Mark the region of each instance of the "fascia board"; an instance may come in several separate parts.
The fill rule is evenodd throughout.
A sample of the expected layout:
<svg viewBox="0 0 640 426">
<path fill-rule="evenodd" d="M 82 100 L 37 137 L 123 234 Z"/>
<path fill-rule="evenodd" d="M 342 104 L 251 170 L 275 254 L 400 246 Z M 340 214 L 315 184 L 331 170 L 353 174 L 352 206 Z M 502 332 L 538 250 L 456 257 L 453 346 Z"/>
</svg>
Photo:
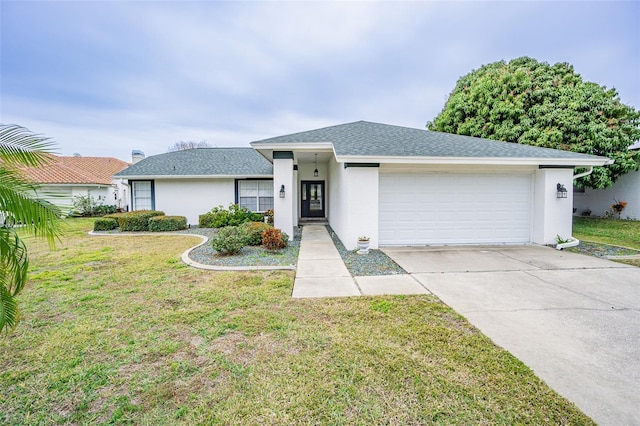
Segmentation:
<svg viewBox="0 0 640 426">
<path fill-rule="evenodd" d="M 296 150 L 316 150 L 320 149 L 333 150 L 333 143 L 329 142 L 300 142 L 282 143 L 254 142 L 249 145 L 258 150 L 275 150 L 279 151 Z"/>
<path fill-rule="evenodd" d="M 267 175 L 140 175 L 122 176 L 118 176 L 118 178 L 130 180 L 144 180 L 167 179 L 219 179 L 262 178 L 273 178 L 272 174 Z"/>
<path fill-rule="evenodd" d="M 559 165 L 586 166 L 602 166 L 608 164 L 612 164 L 614 161 L 604 157 L 598 157 L 585 159 L 569 158 L 521 158 L 499 157 L 400 157 L 396 156 L 392 157 L 388 156 L 336 156 L 337 162 L 376 162 L 384 164 L 440 164 L 479 165 Z"/>
<path fill-rule="evenodd" d="M 77 186 L 86 187 L 104 187 L 116 185 L 113 183 L 109 184 L 103 183 L 34 183 L 35 186 L 40 187 L 79 187 Z"/>
</svg>

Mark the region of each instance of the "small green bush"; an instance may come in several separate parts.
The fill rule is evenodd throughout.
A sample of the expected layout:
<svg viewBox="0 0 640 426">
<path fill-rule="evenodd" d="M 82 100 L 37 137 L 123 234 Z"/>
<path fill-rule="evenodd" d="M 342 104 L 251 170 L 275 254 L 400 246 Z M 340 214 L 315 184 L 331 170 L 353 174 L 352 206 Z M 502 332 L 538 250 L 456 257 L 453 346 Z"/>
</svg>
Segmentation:
<svg viewBox="0 0 640 426">
<path fill-rule="evenodd" d="M 211 212 L 207 212 L 207 213 L 200 215 L 199 214 L 199 219 L 198 226 L 201 228 L 214 228 L 213 224 L 215 217 L 213 213 Z"/>
<path fill-rule="evenodd" d="M 79 195 L 73 197 L 74 215 L 84 217 L 94 217 L 103 216 L 109 214 L 117 213 L 117 207 L 114 205 L 104 205 L 101 200 L 97 200 L 88 194 L 87 196 Z"/>
<path fill-rule="evenodd" d="M 245 207 L 241 207 L 237 204 L 230 204 L 228 209 L 226 209 L 222 206 L 214 207 L 211 211 L 199 216 L 199 226 L 203 228 L 221 228 L 227 226 L 237 226 L 247 222 L 253 221 L 257 222 L 263 220 L 264 215 L 260 213 L 256 213 L 252 212 Z"/>
<path fill-rule="evenodd" d="M 263 245 L 267 251 L 276 251 L 286 247 L 288 243 L 288 238 L 287 234 L 282 232 L 279 228 L 271 228 L 263 231 L 262 236 Z"/>
<path fill-rule="evenodd" d="M 110 215 L 108 217 L 117 216 L 119 224 L 120 230 L 124 232 L 127 231 L 148 231 L 149 229 L 148 224 L 150 217 L 163 216 L 164 212 L 160 211 L 144 210 L 140 210 L 114 215 Z"/>
<path fill-rule="evenodd" d="M 93 230 L 96 231 L 109 231 L 118 228 L 119 224 L 117 219 L 113 218 L 99 218 L 95 220 Z"/>
<path fill-rule="evenodd" d="M 272 226 L 266 223 L 262 222 L 247 222 L 242 225 L 247 235 L 247 244 L 253 246 L 258 246 L 262 244 L 262 232 L 268 229 L 272 228 Z"/>
<path fill-rule="evenodd" d="M 219 230 L 211 239 L 211 245 L 214 250 L 220 254 L 227 255 L 237 254 L 246 244 L 247 235 L 241 227 L 235 226 L 228 226 Z"/>
<path fill-rule="evenodd" d="M 148 223 L 149 231 L 156 232 L 165 232 L 182 230 L 187 228 L 187 221 L 186 217 L 182 216 L 157 216 L 149 218 Z"/>
</svg>

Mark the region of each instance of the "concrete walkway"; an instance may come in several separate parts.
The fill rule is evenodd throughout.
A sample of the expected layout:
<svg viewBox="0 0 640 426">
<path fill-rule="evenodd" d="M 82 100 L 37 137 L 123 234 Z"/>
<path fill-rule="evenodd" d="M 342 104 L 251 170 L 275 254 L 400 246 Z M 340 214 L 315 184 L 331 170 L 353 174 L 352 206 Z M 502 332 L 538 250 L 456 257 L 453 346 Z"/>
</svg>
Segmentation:
<svg viewBox="0 0 640 426">
<path fill-rule="evenodd" d="M 351 276 L 325 227 L 321 225 L 305 225 L 302 229 L 302 236 L 292 297 L 299 298 L 338 297 L 391 294 L 429 294 L 425 287 L 410 275 L 398 275 L 355 277 Z"/>
</svg>

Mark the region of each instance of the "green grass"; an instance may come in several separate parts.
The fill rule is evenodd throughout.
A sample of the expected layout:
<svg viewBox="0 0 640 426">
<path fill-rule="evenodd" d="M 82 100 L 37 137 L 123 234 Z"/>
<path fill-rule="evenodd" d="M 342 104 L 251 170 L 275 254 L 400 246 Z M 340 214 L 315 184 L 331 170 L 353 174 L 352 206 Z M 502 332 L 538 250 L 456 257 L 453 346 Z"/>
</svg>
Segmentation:
<svg viewBox="0 0 640 426">
<path fill-rule="evenodd" d="M 0 424 L 302 424 L 594 424 L 572 404 L 552 391 L 518 360 L 494 344 L 460 316 L 432 296 L 385 297 L 291 300 L 294 273 L 285 271 L 245 272 L 215 272 L 190 269 L 178 261 L 181 252 L 198 241 L 189 236 L 88 237 L 91 220 L 72 220 L 62 245 L 52 252 L 41 242 L 28 240 L 32 263 L 29 285 L 21 295 L 22 321 L 14 333 L 0 339 Z"/>
<path fill-rule="evenodd" d="M 623 220 L 603 218 L 577 217 L 573 217 L 573 235 L 580 240 L 625 247 L 633 249 L 640 250 L 640 221 Z M 620 262 L 640 267 L 640 260 L 620 260 Z"/>
</svg>

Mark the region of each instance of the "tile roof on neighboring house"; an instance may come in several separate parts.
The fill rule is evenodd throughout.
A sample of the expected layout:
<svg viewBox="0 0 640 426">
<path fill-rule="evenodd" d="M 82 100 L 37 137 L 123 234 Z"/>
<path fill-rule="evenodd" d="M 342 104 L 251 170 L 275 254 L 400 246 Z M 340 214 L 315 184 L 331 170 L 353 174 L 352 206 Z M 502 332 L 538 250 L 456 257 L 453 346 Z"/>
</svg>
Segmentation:
<svg viewBox="0 0 640 426">
<path fill-rule="evenodd" d="M 364 121 L 338 125 L 256 141 L 250 144 L 259 150 L 266 146 L 280 144 L 319 143 L 328 142 L 332 143 L 337 156 L 406 157 L 505 158 L 594 159 L 601 158 L 591 155 L 473 137 Z"/>
<path fill-rule="evenodd" d="M 37 184 L 75 184 L 98 185 L 108 185 L 112 184 L 113 175 L 127 167 L 130 163 L 111 157 L 92 157 L 70 156 L 62 156 L 52 155 L 48 164 L 37 167 L 31 167 L 21 168 L 21 170 L 29 180 Z"/>
<path fill-rule="evenodd" d="M 130 166 L 116 175 L 118 177 L 130 178 L 135 177 L 148 177 L 171 176 L 176 177 L 199 176 L 272 176 L 273 172 L 272 164 L 251 147 L 238 147 L 236 148 L 197 148 L 176 151 L 150 156 Z"/>
</svg>

